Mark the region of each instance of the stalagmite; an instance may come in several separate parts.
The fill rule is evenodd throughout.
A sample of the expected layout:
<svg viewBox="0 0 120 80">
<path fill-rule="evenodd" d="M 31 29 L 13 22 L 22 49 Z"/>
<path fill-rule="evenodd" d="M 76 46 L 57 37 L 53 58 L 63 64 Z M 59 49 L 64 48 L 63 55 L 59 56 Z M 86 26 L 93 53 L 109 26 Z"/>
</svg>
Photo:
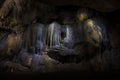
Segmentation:
<svg viewBox="0 0 120 80">
<path fill-rule="evenodd" d="M 32 63 L 31 67 L 34 69 L 39 68 L 42 64 L 43 66 L 43 61 L 42 56 L 38 54 L 34 54 L 33 56 Z"/>
</svg>

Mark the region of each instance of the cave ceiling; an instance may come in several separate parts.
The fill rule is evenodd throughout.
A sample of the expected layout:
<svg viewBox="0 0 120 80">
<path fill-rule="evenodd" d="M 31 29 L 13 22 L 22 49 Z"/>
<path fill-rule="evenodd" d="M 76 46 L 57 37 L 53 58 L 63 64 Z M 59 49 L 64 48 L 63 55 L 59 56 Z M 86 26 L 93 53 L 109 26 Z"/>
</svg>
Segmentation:
<svg viewBox="0 0 120 80">
<path fill-rule="evenodd" d="M 36 2 L 41 2 L 46 3 L 52 5 L 58 6 L 67 5 L 72 5 L 84 7 L 88 7 L 94 9 L 95 9 L 102 12 L 110 12 L 115 10 L 120 9 L 120 4 L 119 6 L 120 0 L 23 0 L 25 1 L 29 2 L 27 3 L 32 2 L 33 5 L 35 3 L 36 5 Z M 0 7 L 1 7 L 3 3 L 5 0 L 0 0 Z"/>
<path fill-rule="evenodd" d="M 54 14 L 53 13 L 59 12 L 57 11 L 55 12 L 56 7 L 60 7 L 64 8 L 64 6 L 77 6 L 75 7 L 76 10 L 76 7 L 79 9 L 79 8 L 84 7 L 90 8 L 100 12 L 111 12 L 117 10 L 119 10 L 120 8 L 120 4 L 119 6 L 120 0 L 0 0 L 0 19 L 4 19 L 6 21 L 4 21 L 9 27 L 11 23 L 12 24 L 11 26 L 15 25 L 16 24 L 17 26 L 17 23 L 23 24 L 27 24 L 33 21 L 36 17 L 40 17 L 41 19 L 41 21 L 46 21 L 42 19 L 46 19 L 46 20 L 51 16 L 56 17 L 52 15 Z M 6 23 L 6 22 L 8 18 L 9 23 Z M 14 19 L 10 18 L 9 20 L 9 17 L 14 17 Z M 69 7 L 70 9 L 71 11 L 71 7 Z M 13 21 L 12 23 L 10 22 Z M 57 10 L 59 10 L 58 8 Z M 11 19 L 13 20 L 10 20 Z M 17 20 L 14 20 L 15 19 Z"/>
<path fill-rule="evenodd" d="M 119 6 L 120 0 L 48 0 L 50 1 L 46 0 L 43 0 L 43 2 L 44 2 L 55 5 L 74 5 L 78 6 L 87 7 L 98 10 L 99 11 L 106 12 L 110 12 L 120 8 L 120 4 Z"/>
</svg>

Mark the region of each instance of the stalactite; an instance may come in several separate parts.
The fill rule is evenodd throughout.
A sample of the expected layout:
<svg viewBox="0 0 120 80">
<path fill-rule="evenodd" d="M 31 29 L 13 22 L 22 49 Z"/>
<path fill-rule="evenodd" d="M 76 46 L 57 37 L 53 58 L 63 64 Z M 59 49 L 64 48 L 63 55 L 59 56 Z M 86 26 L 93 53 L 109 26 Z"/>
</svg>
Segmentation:
<svg viewBox="0 0 120 80">
<path fill-rule="evenodd" d="M 39 23 L 37 23 L 36 28 L 36 44 L 35 42 L 36 45 L 35 46 L 37 50 L 36 49 L 37 54 L 42 54 L 43 51 L 45 46 L 45 33 L 44 35 L 45 31 L 45 26 L 43 24 Z"/>
<path fill-rule="evenodd" d="M 61 32 L 60 24 L 59 24 L 55 22 L 51 23 L 48 27 L 48 31 L 47 44 L 50 48 L 54 46 L 60 45 L 60 38 L 61 40 L 60 36 Z"/>
<path fill-rule="evenodd" d="M 72 26 L 68 25 L 65 25 L 63 26 L 65 30 L 63 31 L 66 36 L 65 37 L 63 40 L 63 44 L 67 45 L 65 46 L 71 48 L 72 48 L 74 43 L 74 39 L 73 30 Z"/>
</svg>

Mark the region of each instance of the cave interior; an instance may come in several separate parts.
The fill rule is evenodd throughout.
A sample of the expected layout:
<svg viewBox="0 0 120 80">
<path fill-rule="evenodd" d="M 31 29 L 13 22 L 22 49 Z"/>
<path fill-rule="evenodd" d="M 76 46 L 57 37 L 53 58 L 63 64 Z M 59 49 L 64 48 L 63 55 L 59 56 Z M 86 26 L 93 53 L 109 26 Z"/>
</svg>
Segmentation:
<svg viewBox="0 0 120 80">
<path fill-rule="evenodd" d="M 81 71 L 109 71 L 114 70 L 116 71 L 120 69 L 120 41 L 119 37 L 120 31 L 119 26 L 120 28 L 120 1 L 118 0 L 81 0 L 61 0 L 59 1 L 53 0 L 0 0 L 0 72 L 39 72 L 46 73 L 50 72 Z"/>
</svg>

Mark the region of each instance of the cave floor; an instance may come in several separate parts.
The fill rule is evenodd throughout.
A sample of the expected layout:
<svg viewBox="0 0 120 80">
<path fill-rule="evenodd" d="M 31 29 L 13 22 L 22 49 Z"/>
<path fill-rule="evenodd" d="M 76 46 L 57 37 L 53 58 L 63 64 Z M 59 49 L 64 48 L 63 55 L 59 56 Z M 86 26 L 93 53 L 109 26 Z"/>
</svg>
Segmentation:
<svg viewBox="0 0 120 80">
<path fill-rule="evenodd" d="M 99 65 L 95 64 L 94 63 L 94 61 L 92 60 L 88 61 L 84 61 L 84 59 L 82 62 L 78 63 L 60 63 L 60 62 L 55 60 L 51 58 L 46 54 L 42 55 L 42 60 L 43 64 L 41 64 L 41 65 L 37 67 L 33 67 L 32 69 L 31 64 L 27 65 L 22 65 L 22 64 L 7 60 L 2 61 L 0 64 L 0 71 L 7 72 L 39 72 L 43 73 L 54 72 L 71 71 L 103 71 L 102 68 L 103 67 L 100 63 Z M 98 57 L 95 58 L 98 59 Z M 94 66 L 92 65 L 93 64 L 94 64 Z"/>
</svg>

